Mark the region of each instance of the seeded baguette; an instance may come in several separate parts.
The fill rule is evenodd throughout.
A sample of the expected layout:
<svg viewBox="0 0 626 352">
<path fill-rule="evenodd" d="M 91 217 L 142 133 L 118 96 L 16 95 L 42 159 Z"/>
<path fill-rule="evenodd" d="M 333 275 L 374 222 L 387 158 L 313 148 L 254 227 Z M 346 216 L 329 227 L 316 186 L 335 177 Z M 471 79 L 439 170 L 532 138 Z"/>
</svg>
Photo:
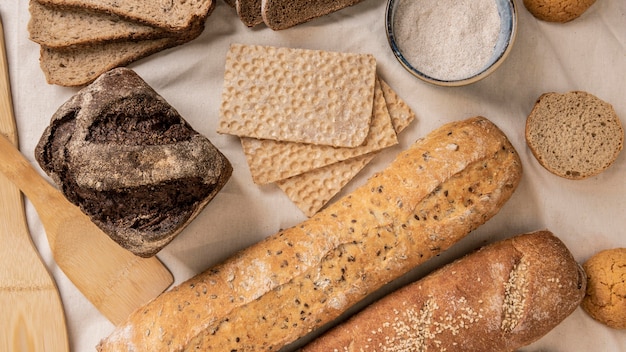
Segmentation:
<svg viewBox="0 0 626 352">
<path fill-rule="evenodd" d="M 487 246 L 436 271 L 424 278 L 386 296 L 302 348 L 300 352 L 355 351 L 461 351 L 465 352 L 512 351 L 536 341 L 555 327 L 575 310 L 584 296 L 586 283 L 585 274 L 562 241 L 548 231 L 538 231 L 516 236 Z"/>
<path fill-rule="evenodd" d="M 193 350 L 216 351 L 275 351 L 333 320 L 364 297 L 448 248 L 496 214 L 516 189 L 522 173 L 519 156 L 504 134 L 491 122 L 481 116 L 442 126 L 401 153 L 387 169 L 373 176 L 362 186 L 301 224 L 279 232 L 254 245 L 172 289 L 136 311 L 108 337 L 98 345 L 98 351 L 182 351 Z"/>
</svg>

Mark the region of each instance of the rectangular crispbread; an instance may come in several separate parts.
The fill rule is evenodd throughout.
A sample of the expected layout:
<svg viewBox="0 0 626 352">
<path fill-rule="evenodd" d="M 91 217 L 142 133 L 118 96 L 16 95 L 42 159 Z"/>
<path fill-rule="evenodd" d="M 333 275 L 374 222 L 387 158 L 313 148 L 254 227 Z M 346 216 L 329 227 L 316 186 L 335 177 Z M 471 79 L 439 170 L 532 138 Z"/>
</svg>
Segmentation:
<svg viewBox="0 0 626 352">
<path fill-rule="evenodd" d="M 322 208 L 371 161 L 376 157 L 378 151 L 367 154 L 332 164 L 275 182 L 299 209 L 310 218 Z M 386 103 L 396 133 L 401 133 L 415 118 L 415 113 L 396 93 L 386 82 L 380 80 Z"/>
<path fill-rule="evenodd" d="M 362 144 L 368 134 L 373 105 L 374 89 L 376 77 L 376 60 L 372 55 L 254 45 L 232 44 L 226 56 L 224 84 L 217 132 L 245 137 L 345 147 L 355 147 Z"/>
<path fill-rule="evenodd" d="M 296 175 L 340 161 L 345 160 L 397 144 L 397 137 L 387 107 L 380 83 L 376 81 L 371 122 L 368 135 L 362 145 L 352 148 L 278 141 L 266 139 L 240 138 L 243 148 L 254 182 L 258 184 L 265 184 Z"/>
</svg>

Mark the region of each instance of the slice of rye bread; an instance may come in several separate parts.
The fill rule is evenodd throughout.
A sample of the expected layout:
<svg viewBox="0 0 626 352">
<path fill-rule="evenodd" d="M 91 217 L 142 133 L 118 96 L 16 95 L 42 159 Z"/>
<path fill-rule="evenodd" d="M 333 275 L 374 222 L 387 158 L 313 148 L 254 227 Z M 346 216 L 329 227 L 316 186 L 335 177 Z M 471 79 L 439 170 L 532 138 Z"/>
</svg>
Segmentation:
<svg viewBox="0 0 626 352">
<path fill-rule="evenodd" d="M 66 8 L 70 7 L 79 8 L 102 12 L 116 15 L 131 21 L 135 21 L 175 32 L 183 32 L 187 31 L 192 27 L 196 27 L 200 21 L 202 24 L 214 9 L 216 0 L 159 1 L 129 0 L 125 1 L 111 0 L 36 0 L 42 4 Z"/>
<path fill-rule="evenodd" d="M 361 2 L 363 0 L 262 0 L 261 12 L 263 20 L 268 27 L 274 30 L 278 30 L 285 29 L 321 16 L 334 12 Z"/>
<path fill-rule="evenodd" d="M 620 120 L 612 106 L 608 103 L 589 93 L 581 91 L 573 91 L 562 94 L 553 92 L 542 94 L 536 102 L 526 121 L 525 138 L 530 149 L 540 164 L 549 171 L 559 176 L 569 179 L 578 180 L 599 174 L 613 163 L 622 149 L 624 140 L 624 132 Z"/>
<path fill-rule="evenodd" d="M 40 66 L 49 84 L 71 87 L 80 87 L 91 83 L 103 73 L 117 67 L 121 67 L 163 50 L 187 43 L 201 34 L 205 26 L 199 26 L 182 36 L 135 41 L 129 41 L 109 42 L 102 44 L 75 46 L 67 50 L 50 48 L 42 46 L 40 52 Z"/>
<path fill-rule="evenodd" d="M 34 0 L 30 0 L 29 5 L 30 19 L 28 25 L 29 39 L 41 45 L 52 48 L 65 48 L 75 45 L 95 44 L 109 41 L 149 39 L 157 39 L 173 35 L 164 29 L 122 19 L 118 16 L 76 8 L 66 8 L 62 9 L 41 4 Z"/>
<path fill-rule="evenodd" d="M 240 19 L 245 25 L 249 27 L 253 27 L 262 23 L 263 23 L 263 20 L 261 12 L 261 6 L 262 0 L 235 0 L 235 7 L 238 15 Z"/>
</svg>

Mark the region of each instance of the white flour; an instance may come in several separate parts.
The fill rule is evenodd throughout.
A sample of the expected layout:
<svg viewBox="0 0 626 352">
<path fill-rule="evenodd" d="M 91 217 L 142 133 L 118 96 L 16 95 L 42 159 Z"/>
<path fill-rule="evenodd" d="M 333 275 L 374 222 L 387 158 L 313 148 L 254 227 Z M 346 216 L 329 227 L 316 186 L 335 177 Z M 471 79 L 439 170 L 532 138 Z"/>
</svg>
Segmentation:
<svg viewBox="0 0 626 352">
<path fill-rule="evenodd" d="M 489 62 L 496 44 L 501 24 L 495 0 L 399 0 L 394 18 L 394 26 L 396 41 L 399 49 L 410 64 L 428 76 L 442 80 L 452 80 L 464 78 L 479 73 Z"/>
</svg>

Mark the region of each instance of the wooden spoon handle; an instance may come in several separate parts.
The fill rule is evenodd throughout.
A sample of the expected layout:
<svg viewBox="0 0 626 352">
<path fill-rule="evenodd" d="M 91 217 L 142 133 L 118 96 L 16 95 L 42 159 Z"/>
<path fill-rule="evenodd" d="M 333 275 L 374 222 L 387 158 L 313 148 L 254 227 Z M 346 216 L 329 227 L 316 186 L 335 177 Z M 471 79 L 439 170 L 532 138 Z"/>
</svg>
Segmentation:
<svg viewBox="0 0 626 352">
<path fill-rule="evenodd" d="M 0 19 L 0 78 L 0 114 L 9 114 L 4 118 L 0 118 L 0 133 L 5 134 L 17 148 L 18 139 L 14 115 L 13 108 L 9 78 L 8 65 L 5 48 L 4 33 L 2 23 Z"/>
<path fill-rule="evenodd" d="M 0 171 L 24 193 L 34 205 L 38 212 L 42 211 L 55 210 L 55 204 L 67 201 L 62 197 L 60 192 L 46 181 L 6 137 L 0 135 Z M 41 217 L 47 214 L 40 214 Z"/>
</svg>

